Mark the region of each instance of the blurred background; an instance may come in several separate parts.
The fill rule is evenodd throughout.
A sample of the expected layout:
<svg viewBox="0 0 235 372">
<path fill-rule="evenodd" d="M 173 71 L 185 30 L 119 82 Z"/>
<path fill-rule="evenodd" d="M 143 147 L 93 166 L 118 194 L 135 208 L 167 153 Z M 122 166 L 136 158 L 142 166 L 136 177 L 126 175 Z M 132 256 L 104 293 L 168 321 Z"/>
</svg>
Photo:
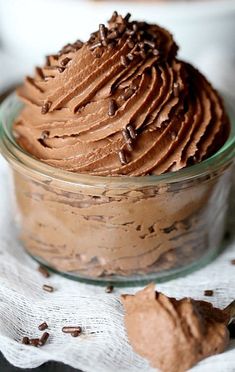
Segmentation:
<svg viewBox="0 0 235 372">
<path fill-rule="evenodd" d="M 45 55 L 55 53 L 65 44 L 80 39 L 86 39 L 92 31 L 97 29 L 99 23 L 104 23 L 111 15 L 114 9 L 124 14 L 129 11 L 133 18 L 157 23 L 167 28 L 173 33 L 180 48 L 179 56 L 193 63 L 203 71 L 215 86 L 226 94 L 234 95 L 235 87 L 235 0 L 187 0 L 183 1 L 177 0 L 93 0 L 0 0 L 0 94 L 5 90 L 21 81 L 24 75 L 32 73 L 34 66 L 42 63 Z"/>
</svg>

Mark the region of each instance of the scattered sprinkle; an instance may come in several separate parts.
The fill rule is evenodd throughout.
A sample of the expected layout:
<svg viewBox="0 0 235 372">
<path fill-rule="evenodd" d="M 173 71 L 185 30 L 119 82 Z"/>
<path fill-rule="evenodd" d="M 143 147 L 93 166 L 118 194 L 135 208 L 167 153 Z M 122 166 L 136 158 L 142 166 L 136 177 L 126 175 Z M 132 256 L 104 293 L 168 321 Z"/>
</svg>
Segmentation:
<svg viewBox="0 0 235 372">
<path fill-rule="evenodd" d="M 41 346 L 45 345 L 45 344 L 47 341 L 49 337 L 49 333 L 48 332 L 44 332 L 40 339 L 39 340 L 38 344 Z"/>
<path fill-rule="evenodd" d="M 209 297 L 213 296 L 214 292 L 213 290 L 205 290 L 204 292 L 204 296 L 208 296 Z"/>
<path fill-rule="evenodd" d="M 42 287 L 44 291 L 49 292 L 53 292 L 54 290 L 55 289 L 51 286 L 49 285 L 43 285 L 43 287 Z"/>
<path fill-rule="evenodd" d="M 46 278 L 50 277 L 50 274 L 46 267 L 45 267 L 41 265 L 38 267 L 38 271 Z M 42 138 L 45 139 L 45 138 L 46 137 Z"/>
<path fill-rule="evenodd" d="M 46 322 L 44 322 L 42 323 L 38 326 L 38 328 L 41 332 L 42 331 L 48 328 L 48 326 Z"/>
<path fill-rule="evenodd" d="M 29 339 L 29 345 L 31 345 L 35 347 L 39 346 L 39 338 L 31 338 L 33 339 Z"/>
<path fill-rule="evenodd" d="M 22 339 L 21 343 L 27 345 L 29 344 L 29 338 L 26 336 L 25 335 Z"/>
<path fill-rule="evenodd" d="M 83 329 L 79 326 L 65 326 L 62 328 L 62 332 L 65 333 L 71 334 L 77 332 L 75 333 L 81 334 L 82 330 Z"/>
<path fill-rule="evenodd" d="M 105 292 L 108 293 L 112 293 L 114 289 L 114 286 L 112 285 L 110 285 L 106 287 Z"/>
</svg>

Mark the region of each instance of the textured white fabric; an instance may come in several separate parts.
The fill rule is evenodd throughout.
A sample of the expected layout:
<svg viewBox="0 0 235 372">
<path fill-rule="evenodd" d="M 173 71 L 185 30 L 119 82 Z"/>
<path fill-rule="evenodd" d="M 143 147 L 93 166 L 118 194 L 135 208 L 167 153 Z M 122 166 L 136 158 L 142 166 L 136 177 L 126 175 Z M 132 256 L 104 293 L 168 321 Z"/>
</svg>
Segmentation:
<svg viewBox="0 0 235 372">
<path fill-rule="evenodd" d="M 54 274 L 48 279 L 43 278 L 37 271 L 37 264 L 27 256 L 17 241 L 11 211 L 11 205 L 9 195 L 9 179 L 7 166 L 4 160 L 0 157 L 0 349 L 8 360 L 14 365 L 24 368 L 35 367 L 49 360 L 60 361 L 86 372 L 153 372 L 147 362 L 133 352 L 128 342 L 123 323 L 123 309 L 119 299 L 120 293 L 134 293 L 139 288 L 131 288 L 115 289 L 112 294 L 106 294 L 104 288 L 91 286 L 71 281 Z M 205 289 L 213 289 L 215 293 L 213 297 L 209 298 L 214 304 L 222 308 L 232 301 L 235 297 L 235 266 L 231 265 L 230 260 L 235 258 L 235 242 L 228 245 L 223 254 L 208 266 L 186 277 L 158 285 L 158 289 L 169 295 L 179 298 L 183 296 L 191 296 L 197 299 L 205 299 L 203 293 Z M 209 358 L 195 367 L 192 371 L 197 372 L 235 372 L 235 341 L 231 341 L 228 350 L 223 354 Z M 40 349 L 20 344 L 21 336 L 38 337 L 41 333 L 36 327 L 43 321 L 48 322 L 50 337 L 46 345 Z M 81 325 L 85 333 L 78 338 L 74 338 L 61 332 L 62 325 Z M 55 293 L 48 293 L 42 290 L 42 284 L 51 284 L 55 289 Z M 229 223 L 231 230 L 235 225 L 235 216 L 230 215 Z M 235 200 L 233 200 L 233 209 L 235 206 Z"/>
</svg>

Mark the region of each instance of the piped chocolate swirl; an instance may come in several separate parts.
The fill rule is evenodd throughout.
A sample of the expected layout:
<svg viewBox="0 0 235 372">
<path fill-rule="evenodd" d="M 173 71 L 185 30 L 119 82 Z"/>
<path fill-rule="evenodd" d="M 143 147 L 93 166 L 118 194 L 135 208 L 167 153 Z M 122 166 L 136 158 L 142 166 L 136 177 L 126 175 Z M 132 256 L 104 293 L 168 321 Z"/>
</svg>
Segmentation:
<svg viewBox="0 0 235 372">
<path fill-rule="evenodd" d="M 177 46 L 169 32 L 159 26 L 130 20 L 130 13 L 124 17 L 114 12 L 107 26 L 101 24 L 96 32 L 92 33 L 88 41 L 83 43 L 79 40 L 72 44 L 68 44 L 56 55 L 48 56 L 43 67 L 37 67 L 33 78 L 27 77 L 23 85 L 18 91 L 21 100 L 26 104 L 14 124 L 20 145 L 34 156 L 50 165 L 74 172 L 113 176 L 124 175 L 134 176 L 163 173 L 177 170 L 201 161 L 217 151 L 227 139 L 229 131 L 229 123 L 220 98 L 217 93 L 203 76 L 192 66 L 177 59 Z"/>
</svg>

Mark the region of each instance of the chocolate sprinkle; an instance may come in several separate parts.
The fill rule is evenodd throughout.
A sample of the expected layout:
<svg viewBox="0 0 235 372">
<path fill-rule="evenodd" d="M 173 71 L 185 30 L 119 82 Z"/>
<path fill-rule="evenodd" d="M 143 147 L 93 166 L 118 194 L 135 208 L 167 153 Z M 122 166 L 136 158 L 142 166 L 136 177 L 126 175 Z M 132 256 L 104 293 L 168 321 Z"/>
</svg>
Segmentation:
<svg viewBox="0 0 235 372">
<path fill-rule="evenodd" d="M 126 129 L 129 133 L 131 138 L 134 139 L 135 139 L 137 134 L 136 133 L 135 129 L 133 128 L 131 124 L 128 124 L 126 127 Z"/>
<path fill-rule="evenodd" d="M 133 147 L 131 143 L 126 143 L 126 147 L 128 150 L 129 151 L 133 151 Z"/>
<path fill-rule="evenodd" d="M 123 129 L 122 132 L 125 142 L 130 143 L 132 142 L 132 140 L 129 133 L 126 129 Z"/>
<path fill-rule="evenodd" d="M 48 285 L 43 285 L 43 287 L 42 287 L 44 291 L 49 292 L 50 292 L 50 293 L 54 291 L 54 288 L 52 286 Z"/>
<path fill-rule="evenodd" d="M 44 266 L 40 265 L 38 268 L 38 271 L 46 278 L 50 277 L 50 273 L 49 272 Z M 41 138 L 44 139 L 45 139 L 45 137 Z"/>
<path fill-rule="evenodd" d="M 29 344 L 35 347 L 39 346 L 39 338 L 32 338 L 34 339 L 29 339 Z"/>
<path fill-rule="evenodd" d="M 77 49 L 81 49 L 83 45 L 83 42 L 82 41 L 78 39 L 74 44 L 74 45 L 76 48 Z"/>
<path fill-rule="evenodd" d="M 106 287 L 105 292 L 108 293 L 112 293 L 114 289 L 114 286 L 112 285 L 110 285 Z"/>
<path fill-rule="evenodd" d="M 127 164 L 127 160 L 125 154 L 123 150 L 120 150 L 118 153 L 119 158 L 120 162 L 122 165 L 126 165 Z"/>
<path fill-rule="evenodd" d="M 21 343 L 27 345 L 29 344 L 29 338 L 26 336 L 25 335 L 22 339 Z"/>
<path fill-rule="evenodd" d="M 38 326 L 38 328 L 41 332 L 42 331 L 48 328 L 48 326 L 46 322 L 44 322 L 42 323 Z"/>
<path fill-rule="evenodd" d="M 40 339 L 39 340 L 39 345 L 42 346 L 46 343 L 49 337 L 49 333 L 48 332 L 44 332 Z"/>
<path fill-rule="evenodd" d="M 106 28 L 104 24 L 100 24 L 99 26 L 99 30 L 100 40 L 102 41 L 102 45 L 107 46 L 106 33 Z"/>
<path fill-rule="evenodd" d="M 204 292 L 204 296 L 209 296 L 209 297 L 213 296 L 214 293 L 213 290 L 205 290 Z"/>
<path fill-rule="evenodd" d="M 62 328 L 62 332 L 64 333 L 68 333 L 71 334 L 75 332 L 78 332 L 80 334 L 82 332 L 82 328 L 79 326 L 65 326 Z"/>
<path fill-rule="evenodd" d="M 121 59 L 121 64 L 126 67 L 128 66 L 128 62 L 126 57 L 125 56 L 121 56 L 120 61 Z"/>
<path fill-rule="evenodd" d="M 41 134 L 40 138 L 38 139 L 44 140 L 49 137 L 50 132 L 48 131 L 43 131 Z"/>
<path fill-rule="evenodd" d="M 128 53 L 127 56 L 127 57 L 131 62 L 134 58 L 134 55 L 132 53 Z"/>
<path fill-rule="evenodd" d="M 60 73 L 64 72 L 65 68 L 63 67 L 59 67 L 61 66 L 57 67 L 57 69 L 59 72 Z"/>
<path fill-rule="evenodd" d="M 50 101 L 46 101 L 43 105 L 41 109 L 41 114 L 43 114 L 43 115 L 47 113 L 48 113 L 49 110 L 51 106 L 51 102 Z"/>
<path fill-rule="evenodd" d="M 95 50 L 97 48 L 102 46 L 102 45 L 101 41 L 98 41 L 94 44 L 93 44 L 89 47 L 91 51 Z"/>
<path fill-rule="evenodd" d="M 109 116 L 113 116 L 115 113 L 117 109 L 116 101 L 114 99 L 110 99 L 109 103 L 109 107 L 108 114 Z"/>
<path fill-rule="evenodd" d="M 152 54 L 156 56 L 159 55 L 159 52 L 156 48 L 152 50 Z"/>
<path fill-rule="evenodd" d="M 180 92 L 179 85 L 178 83 L 174 83 L 173 86 L 173 93 L 175 97 L 178 97 Z"/>
<path fill-rule="evenodd" d="M 126 143 L 125 145 L 126 147 L 129 151 L 133 151 L 132 140 L 130 137 L 129 132 L 125 129 L 123 129 L 122 132 L 123 137 Z"/>
<path fill-rule="evenodd" d="M 144 44 L 149 45 L 147 46 L 151 46 L 149 47 L 153 49 L 155 48 L 155 42 L 147 40 L 144 40 Z"/>
<path fill-rule="evenodd" d="M 111 21 L 112 19 L 113 21 L 116 20 L 117 16 L 118 18 L 118 12 L 116 11 L 114 11 L 112 15 Z"/>
<path fill-rule="evenodd" d="M 71 59 L 67 57 L 65 58 L 61 61 L 61 66 L 65 67 L 70 61 Z"/>
<path fill-rule="evenodd" d="M 128 12 L 124 18 L 125 21 L 128 22 L 131 16 L 132 15 Z"/>
</svg>

